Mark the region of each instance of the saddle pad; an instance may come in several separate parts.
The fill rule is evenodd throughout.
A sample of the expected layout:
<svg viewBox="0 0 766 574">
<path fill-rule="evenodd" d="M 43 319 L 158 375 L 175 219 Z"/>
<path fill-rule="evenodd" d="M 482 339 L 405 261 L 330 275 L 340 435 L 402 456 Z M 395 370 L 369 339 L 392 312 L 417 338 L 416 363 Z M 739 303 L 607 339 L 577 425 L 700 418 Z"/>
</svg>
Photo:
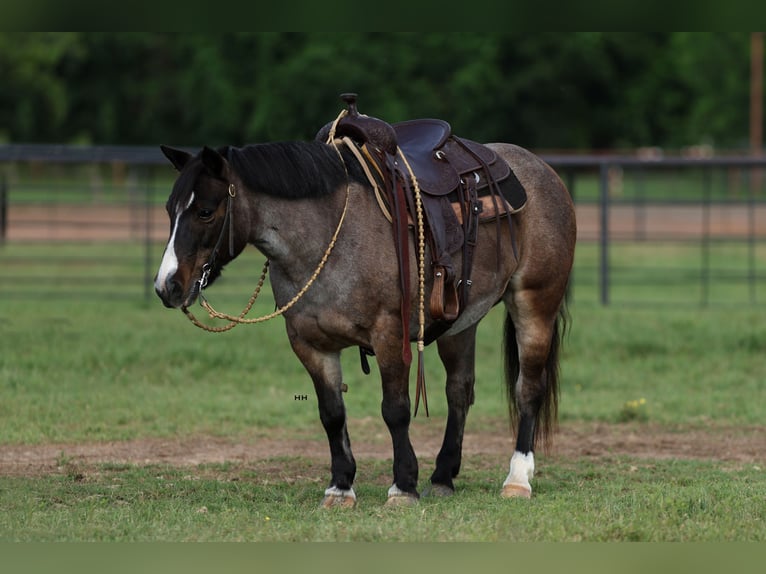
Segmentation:
<svg viewBox="0 0 766 574">
<path fill-rule="evenodd" d="M 521 210 L 526 204 L 527 198 L 525 189 L 512 170 L 508 166 L 508 177 L 498 184 L 500 194 L 505 200 L 510 208 L 510 213 L 515 213 Z M 491 192 L 488 186 L 482 185 L 478 193 L 479 200 L 491 199 Z M 448 199 L 454 204 L 459 205 L 460 199 L 456 191 L 447 195 Z M 479 220 L 485 219 L 483 213 Z M 483 201 L 486 207 L 487 204 Z M 504 210 L 501 214 L 506 212 Z"/>
<path fill-rule="evenodd" d="M 520 211 L 525 206 L 527 199 L 527 195 L 523 186 L 509 166 L 509 177 L 502 182 L 499 186 L 502 195 L 511 207 L 513 213 Z"/>
</svg>

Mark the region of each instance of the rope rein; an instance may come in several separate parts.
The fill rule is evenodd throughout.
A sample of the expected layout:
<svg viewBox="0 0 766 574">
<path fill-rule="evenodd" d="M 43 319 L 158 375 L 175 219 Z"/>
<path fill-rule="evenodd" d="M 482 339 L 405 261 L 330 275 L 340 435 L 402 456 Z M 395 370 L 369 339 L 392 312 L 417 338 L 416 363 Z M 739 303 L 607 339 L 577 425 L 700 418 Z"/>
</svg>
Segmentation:
<svg viewBox="0 0 766 574">
<path fill-rule="evenodd" d="M 417 344 L 418 344 L 418 351 L 424 351 L 424 330 L 425 318 L 424 309 L 425 287 L 425 238 L 423 212 L 421 193 L 418 182 L 410 165 L 401 149 L 397 145 L 397 152 L 401 157 L 410 175 L 413 185 L 416 206 L 418 231 L 418 257 L 419 265 L 418 269 L 419 283 L 419 295 L 418 310 L 419 328 Z"/>
</svg>

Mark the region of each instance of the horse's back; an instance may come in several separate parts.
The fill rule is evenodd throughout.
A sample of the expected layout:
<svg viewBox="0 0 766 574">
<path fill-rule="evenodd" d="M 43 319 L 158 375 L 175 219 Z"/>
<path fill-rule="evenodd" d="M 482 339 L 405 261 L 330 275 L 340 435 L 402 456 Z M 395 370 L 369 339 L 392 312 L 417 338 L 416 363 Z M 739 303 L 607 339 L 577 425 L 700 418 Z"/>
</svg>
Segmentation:
<svg viewBox="0 0 766 574">
<path fill-rule="evenodd" d="M 523 209 L 513 217 L 517 224 L 520 258 L 517 279 L 526 278 L 524 282 L 551 281 L 556 277 L 567 281 L 573 260 L 576 232 L 575 209 L 570 195 L 560 177 L 542 158 L 522 147 L 506 143 L 486 144 L 507 162 L 526 191 L 527 201 Z"/>
<path fill-rule="evenodd" d="M 550 207 L 560 207 L 566 217 L 573 217 L 573 205 L 569 194 L 560 178 L 550 165 L 537 155 L 530 151 L 517 145 L 506 143 L 491 143 L 486 145 L 492 149 L 508 163 L 516 176 L 525 188 L 528 194 L 535 196 L 535 202 L 551 203 Z"/>
<path fill-rule="evenodd" d="M 524 212 L 529 212 L 532 217 L 541 219 L 540 224 L 546 226 L 554 226 L 571 236 L 573 242 L 576 229 L 574 207 L 571 197 L 564 184 L 553 168 L 537 155 L 527 149 L 513 144 L 503 143 L 485 144 L 492 149 L 507 162 L 525 189 L 528 200 L 522 211 L 518 214 L 521 219 L 525 219 Z"/>
</svg>

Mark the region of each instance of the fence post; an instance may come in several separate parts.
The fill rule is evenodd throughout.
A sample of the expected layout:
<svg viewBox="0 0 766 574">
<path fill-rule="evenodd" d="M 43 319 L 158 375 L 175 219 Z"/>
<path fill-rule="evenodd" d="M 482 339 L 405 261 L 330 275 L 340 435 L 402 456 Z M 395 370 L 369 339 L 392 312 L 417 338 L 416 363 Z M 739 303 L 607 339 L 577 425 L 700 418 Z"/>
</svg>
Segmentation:
<svg viewBox="0 0 766 574">
<path fill-rule="evenodd" d="M 750 303 L 755 304 L 757 300 L 756 247 L 756 204 L 755 200 L 756 190 L 755 185 L 760 185 L 760 168 L 755 167 L 749 171 L 750 183 L 748 187 L 748 238 L 747 242 L 748 246 L 748 282 Z"/>
<path fill-rule="evenodd" d="M 600 162 L 600 296 L 602 305 L 609 305 L 609 251 L 608 253 L 609 242 L 609 164 L 605 161 Z"/>
<path fill-rule="evenodd" d="M 152 208 L 154 185 L 154 169 L 148 165 L 144 170 L 145 176 L 145 214 L 144 259 L 144 301 L 147 306 L 149 305 L 152 297 L 153 288 L 153 277 L 151 253 L 152 249 Z"/>
<path fill-rule="evenodd" d="M 703 169 L 703 189 L 702 212 L 702 235 L 701 239 L 702 255 L 701 284 L 701 306 L 707 306 L 710 298 L 710 274 L 711 228 L 712 178 L 711 168 L 709 167 Z"/>
<path fill-rule="evenodd" d="M 0 177 L 0 245 L 4 244 L 6 238 L 7 228 L 8 206 L 8 195 L 7 191 L 6 178 L 3 173 Z"/>
</svg>

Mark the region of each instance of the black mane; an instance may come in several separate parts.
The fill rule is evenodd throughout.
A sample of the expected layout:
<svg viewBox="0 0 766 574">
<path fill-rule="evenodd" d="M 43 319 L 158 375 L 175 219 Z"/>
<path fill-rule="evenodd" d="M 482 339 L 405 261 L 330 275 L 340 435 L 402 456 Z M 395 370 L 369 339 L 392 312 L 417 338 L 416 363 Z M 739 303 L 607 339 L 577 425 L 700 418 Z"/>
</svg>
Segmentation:
<svg viewBox="0 0 766 574">
<path fill-rule="evenodd" d="M 254 144 L 239 148 L 228 146 L 217 149 L 229 162 L 234 171 L 238 174 L 247 188 L 288 199 L 319 198 L 330 194 L 348 181 L 368 182 L 354 155 L 344 148 L 340 148 L 344 159 L 345 169 L 334 148 L 324 143 L 313 141 L 309 142 L 295 141 Z M 198 178 L 206 169 L 198 153 L 180 172 L 168 201 L 168 207 L 174 210 L 187 203 Z"/>
<path fill-rule="evenodd" d="M 221 150 L 234 170 L 240 177 L 247 188 L 272 195 L 291 199 L 318 198 L 329 194 L 346 184 L 347 180 L 366 181 L 356 159 L 342 147 L 346 168 L 341 162 L 335 149 L 321 142 L 312 142 L 295 141 L 254 144 L 239 148 L 230 147 Z"/>
</svg>

